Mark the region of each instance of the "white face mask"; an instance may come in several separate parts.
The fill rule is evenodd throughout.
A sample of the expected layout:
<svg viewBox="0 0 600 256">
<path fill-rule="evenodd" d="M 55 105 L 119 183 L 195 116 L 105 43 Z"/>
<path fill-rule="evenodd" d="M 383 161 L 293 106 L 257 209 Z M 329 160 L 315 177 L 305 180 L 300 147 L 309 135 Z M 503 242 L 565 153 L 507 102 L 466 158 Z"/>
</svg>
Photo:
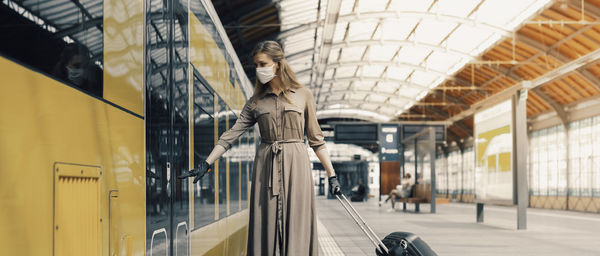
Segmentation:
<svg viewBox="0 0 600 256">
<path fill-rule="evenodd" d="M 83 81 L 84 75 L 83 77 L 84 70 L 80 68 L 81 69 L 76 69 L 68 67 L 66 67 L 67 69 L 67 75 L 69 80 L 77 85 L 81 85 Z"/>
<path fill-rule="evenodd" d="M 274 64 L 268 67 L 256 68 L 256 75 L 261 84 L 265 84 L 272 80 L 275 76 L 273 69 L 274 65 Z"/>
</svg>

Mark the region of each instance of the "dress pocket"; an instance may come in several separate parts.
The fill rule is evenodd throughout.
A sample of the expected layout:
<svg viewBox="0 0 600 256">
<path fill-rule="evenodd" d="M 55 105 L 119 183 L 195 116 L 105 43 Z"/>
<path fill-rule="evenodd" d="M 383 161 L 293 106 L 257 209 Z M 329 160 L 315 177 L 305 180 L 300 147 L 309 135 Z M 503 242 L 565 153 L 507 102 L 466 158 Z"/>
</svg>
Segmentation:
<svg viewBox="0 0 600 256">
<path fill-rule="evenodd" d="M 302 128 L 302 124 L 303 118 L 302 113 L 302 109 L 296 106 L 292 105 L 285 105 L 284 108 L 284 127 L 290 129 L 297 130 L 301 130 Z"/>
</svg>

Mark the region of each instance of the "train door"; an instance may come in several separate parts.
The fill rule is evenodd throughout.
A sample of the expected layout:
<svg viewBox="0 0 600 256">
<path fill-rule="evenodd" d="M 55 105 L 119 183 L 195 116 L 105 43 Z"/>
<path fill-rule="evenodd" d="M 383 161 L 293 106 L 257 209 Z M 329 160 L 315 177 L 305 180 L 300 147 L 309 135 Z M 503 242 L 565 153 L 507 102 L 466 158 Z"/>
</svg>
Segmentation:
<svg viewBox="0 0 600 256">
<path fill-rule="evenodd" d="M 188 62 L 187 1 L 171 0 L 146 0 L 145 85 L 146 150 L 146 256 L 180 256 L 189 254 L 189 201 L 188 180 L 176 178 L 183 172 L 189 170 L 189 123 Z"/>
</svg>

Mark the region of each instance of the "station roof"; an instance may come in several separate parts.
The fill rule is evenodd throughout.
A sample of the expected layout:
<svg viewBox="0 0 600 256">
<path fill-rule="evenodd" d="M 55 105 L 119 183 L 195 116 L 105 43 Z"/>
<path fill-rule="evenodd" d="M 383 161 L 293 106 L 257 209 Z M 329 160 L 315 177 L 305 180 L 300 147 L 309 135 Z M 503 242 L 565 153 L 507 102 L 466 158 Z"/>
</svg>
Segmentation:
<svg viewBox="0 0 600 256">
<path fill-rule="evenodd" d="M 472 113 L 486 104 L 524 87 L 530 88 L 527 109 L 529 118 L 555 110 L 566 123 L 565 107 L 600 94 L 600 65 L 597 51 L 600 46 L 600 0 L 425 0 L 421 1 L 395 0 L 283 0 L 278 1 L 261 1 L 265 11 L 252 14 L 256 23 L 246 29 L 263 30 L 269 35 L 255 40 L 277 39 L 282 45 L 287 58 L 301 82 L 312 89 L 318 103 L 318 113 L 321 118 L 346 117 L 374 121 L 443 121 L 449 125 L 449 139 L 456 140 L 472 135 Z M 254 77 L 251 61 L 246 63 L 248 76 Z"/>
</svg>

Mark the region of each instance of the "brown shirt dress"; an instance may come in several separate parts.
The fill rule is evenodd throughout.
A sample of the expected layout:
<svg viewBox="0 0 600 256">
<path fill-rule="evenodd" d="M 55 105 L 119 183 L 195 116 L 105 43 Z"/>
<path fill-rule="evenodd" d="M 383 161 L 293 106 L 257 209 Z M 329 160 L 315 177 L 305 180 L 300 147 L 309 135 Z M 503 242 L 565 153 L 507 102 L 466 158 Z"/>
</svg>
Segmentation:
<svg viewBox="0 0 600 256">
<path fill-rule="evenodd" d="M 318 255 L 318 246 L 315 201 L 310 161 L 304 141 L 305 132 L 310 147 L 316 152 L 326 146 L 315 114 L 316 108 L 312 94 L 307 88 L 289 89 L 288 94 L 293 104 L 287 102 L 282 94 L 276 96 L 269 87 L 266 94 L 255 101 L 248 100 L 234 126 L 222 135 L 217 144 L 229 149 L 231 145 L 240 135 L 257 122 L 262 140 L 256 152 L 252 179 L 249 212 L 249 226 L 247 254 L 251 255 Z"/>
</svg>

